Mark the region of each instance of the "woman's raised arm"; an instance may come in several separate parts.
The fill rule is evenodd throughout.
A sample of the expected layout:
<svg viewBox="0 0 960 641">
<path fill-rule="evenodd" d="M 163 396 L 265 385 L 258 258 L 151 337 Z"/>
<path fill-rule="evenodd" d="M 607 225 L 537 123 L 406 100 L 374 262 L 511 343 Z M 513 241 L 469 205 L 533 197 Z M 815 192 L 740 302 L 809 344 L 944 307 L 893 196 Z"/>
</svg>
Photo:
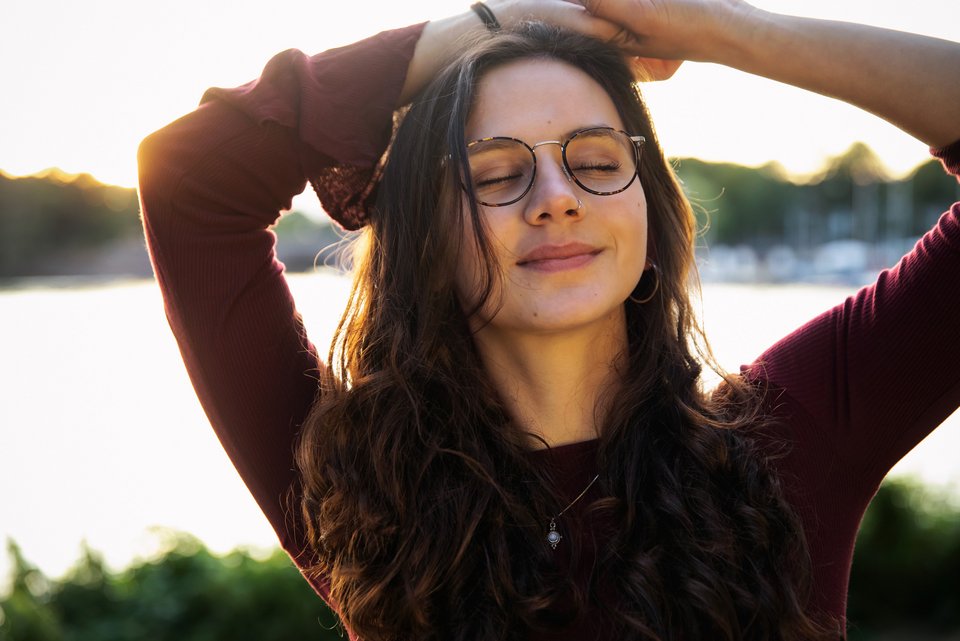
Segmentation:
<svg viewBox="0 0 960 641">
<path fill-rule="evenodd" d="M 358 43 L 309 57 L 293 49 L 273 57 L 258 80 L 234 89 L 213 89 L 206 93 L 199 108 L 144 139 L 139 151 L 139 193 L 146 241 L 168 319 L 199 400 L 228 455 L 278 535 L 284 548 L 295 557 L 303 546 L 295 507 L 291 515 L 285 501 L 295 482 L 294 446 L 299 426 L 311 406 L 317 390 L 318 368 L 323 366 L 306 334 L 275 253 L 275 235 L 268 229 L 311 180 L 328 210 L 346 224 L 363 199 L 359 197 L 390 137 L 392 116 L 422 25 L 383 33 Z"/>
<path fill-rule="evenodd" d="M 943 147 L 960 139 L 960 44 L 929 37 L 851 23 L 794 17 L 766 12 L 739 0 L 582 0 L 590 12 L 621 24 L 633 34 L 632 50 L 639 55 L 661 58 L 694 60 L 717 63 L 843 100 L 885 119 L 931 147 Z"/>
</svg>

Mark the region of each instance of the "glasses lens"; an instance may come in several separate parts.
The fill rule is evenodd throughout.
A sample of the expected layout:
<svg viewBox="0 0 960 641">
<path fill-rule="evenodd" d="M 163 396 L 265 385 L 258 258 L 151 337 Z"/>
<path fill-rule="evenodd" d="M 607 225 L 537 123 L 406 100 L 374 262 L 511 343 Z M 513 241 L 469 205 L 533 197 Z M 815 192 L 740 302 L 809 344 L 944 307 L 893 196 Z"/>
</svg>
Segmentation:
<svg viewBox="0 0 960 641">
<path fill-rule="evenodd" d="M 635 146 L 627 135 L 616 130 L 599 128 L 586 130 L 578 133 L 568 143 L 566 149 L 567 164 L 575 179 L 586 189 L 601 194 L 620 191 L 626 188 L 635 177 L 637 169 Z"/>
<path fill-rule="evenodd" d="M 467 150 L 473 188 L 479 201 L 484 204 L 493 205 L 507 204 L 518 199 L 526 192 L 532 181 L 535 160 L 529 148 L 517 140 L 498 138 L 478 141 L 470 144 Z"/>
</svg>

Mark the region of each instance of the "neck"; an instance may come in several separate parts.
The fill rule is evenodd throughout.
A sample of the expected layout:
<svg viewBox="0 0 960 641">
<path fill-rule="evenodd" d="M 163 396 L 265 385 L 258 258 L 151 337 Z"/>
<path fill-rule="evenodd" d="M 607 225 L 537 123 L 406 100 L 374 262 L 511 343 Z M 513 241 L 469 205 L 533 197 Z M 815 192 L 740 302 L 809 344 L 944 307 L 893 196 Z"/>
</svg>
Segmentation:
<svg viewBox="0 0 960 641">
<path fill-rule="evenodd" d="M 530 449 L 538 449 L 544 446 L 537 436 L 553 446 L 596 438 L 611 395 L 620 378 L 619 370 L 627 355 L 626 322 L 621 308 L 608 321 L 561 332 L 539 333 L 516 333 L 485 327 L 475 334 L 476 345 L 486 370 L 517 427 L 533 436 L 530 440 Z"/>
</svg>

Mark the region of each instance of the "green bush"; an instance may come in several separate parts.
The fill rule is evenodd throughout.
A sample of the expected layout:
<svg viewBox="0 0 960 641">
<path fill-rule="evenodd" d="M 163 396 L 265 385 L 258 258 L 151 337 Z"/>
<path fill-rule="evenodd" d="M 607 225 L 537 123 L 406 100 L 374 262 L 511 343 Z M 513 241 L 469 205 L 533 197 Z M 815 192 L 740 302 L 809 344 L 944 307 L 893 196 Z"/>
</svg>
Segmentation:
<svg viewBox="0 0 960 641">
<path fill-rule="evenodd" d="M 908 626 L 934 633 L 960 630 L 960 510 L 953 499 L 945 493 L 935 493 L 914 482 L 899 480 L 884 484 L 872 502 L 861 524 L 851 576 L 848 606 L 851 641 L 870 638 L 871 631 L 896 629 Z"/>
<path fill-rule="evenodd" d="M 310 588 L 284 553 L 278 549 L 262 560 L 237 550 L 221 558 L 210 553 L 196 538 L 180 533 L 161 556 L 114 574 L 107 570 L 100 555 L 88 548 L 64 580 L 50 581 L 24 558 L 14 542 L 7 544 L 13 567 L 12 590 L 0 599 L 0 641 L 220 641 L 311 639 L 337 641 L 345 638 L 335 616 Z M 923 633 L 932 638 L 960 630 L 960 511 L 946 494 L 936 494 L 912 482 L 898 480 L 883 484 L 868 510 L 861 527 L 851 577 L 848 608 L 851 641 L 867 641 L 892 630 L 906 631 L 906 639 Z"/>
<path fill-rule="evenodd" d="M 240 550 L 223 557 L 213 556 L 197 539 L 181 534 L 175 547 L 154 561 L 136 565 L 114 575 L 105 570 L 101 557 L 89 549 L 64 580 L 50 583 L 21 556 L 15 544 L 8 544 L 14 566 L 13 591 L 0 602 L 4 620 L 0 624 L 0 641 L 201 641 L 225 639 L 259 641 L 299 639 L 331 640 L 342 638 L 334 616 L 280 549 L 261 561 Z"/>
</svg>

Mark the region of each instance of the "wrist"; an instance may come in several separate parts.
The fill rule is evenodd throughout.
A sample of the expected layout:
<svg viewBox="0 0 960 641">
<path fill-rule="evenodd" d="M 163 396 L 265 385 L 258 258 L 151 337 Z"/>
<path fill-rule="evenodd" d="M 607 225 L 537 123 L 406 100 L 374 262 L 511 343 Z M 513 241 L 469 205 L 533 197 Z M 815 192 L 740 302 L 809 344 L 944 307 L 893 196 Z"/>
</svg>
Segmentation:
<svg viewBox="0 0 960 641">
<path fill-rule="evenodd" d="M 399 106 L 405 104 L 430 81 L 445 64 L 456 55 L 464 39 L 483 32 L 485 28 L 483 23 L 474 11 L 467 9 L 455 15 L 427 22 L 416 45 L 408 70 L 407 77 L 401 94 Z"/>
<path fill-rule="evenodd" d="M 696 60 L 714 63 L 740 69 L 749 66 L 751 58 L 756 55 L 757 43 L 763 43 L 769 39 L 774 27 L 775 15 L 745 3 L 737 3 L 719 15 L 715 21 L 714 27 L 702 41 L 702 48 Z"/>
</svg>

